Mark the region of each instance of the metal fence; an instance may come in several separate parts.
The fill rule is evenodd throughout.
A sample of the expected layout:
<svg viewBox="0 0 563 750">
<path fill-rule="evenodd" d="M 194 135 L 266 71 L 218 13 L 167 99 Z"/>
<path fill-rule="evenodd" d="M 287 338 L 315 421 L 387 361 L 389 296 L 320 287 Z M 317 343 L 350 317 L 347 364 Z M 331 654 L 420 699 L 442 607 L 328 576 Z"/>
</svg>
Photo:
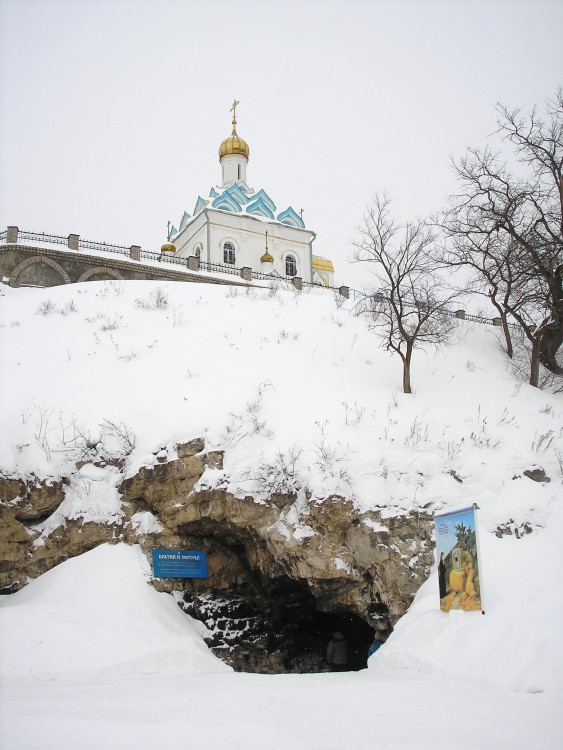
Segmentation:
<svg viewBox="0 0 563 750">
<path fill-rule="evenodd" d="M 378 302 L 385 301 L 389 302 L 389 297 L 382 291 L 369 294 L 355 289 L 349 289 L 350 297 L 356 301 L 356 307 L 359 313 L 366 313 L 373 312 L 372 308 L 368 306 L 361 310 L 362 303 Z M 454 311 L 444 308 L 437 311 L 439 314 L 467 321 L 494 326 L 495 324 L 494 319 L 486 318 L 479 316 L 466 313 L 463 310 L 463 315 L 459 315 L 457 311 Z M 414 309 L 417 307 L 416 303 L 403 302 L 403 306 Z M 519 328 L 518 324 L 514 323 L 508 322 L 508 326 L 515 329 Z"/>
<path fill-rule="evenodd" d="M 21 240 L 29 240 L 37 242 L 45 242 L 51 244 L 58 244 L 68 246 L 68 237 L 35 232 L 25 231 L 18 231 L 18 242 Z"/>
<path fill-rule="evenodd" d="M 120 254 L 129 257 L 130 255 L 130 248 L 128 247 L 100 242 L 79 239 L 79 249 L 101 250 L 102 251 Z"/>
<path fill-rule="evenodd" d="M 200 270 L 202 270 L 219 273 L 224 273 L 234 275 L 240 277 L 243 269 L 228 265 L 217 264 L 205 262 L 200 261 L 199 266 Z"/>
<path fill-rule="evenodd" d="M 174 264 L 187 268 L 187 258 L 179 258 L 166 253 L 157 253 L 150 251 L 141 250 L 140 255 L 140 259 L 152 262 L 157 262 L 162 263 L 162 262 Z"/>
</svg>

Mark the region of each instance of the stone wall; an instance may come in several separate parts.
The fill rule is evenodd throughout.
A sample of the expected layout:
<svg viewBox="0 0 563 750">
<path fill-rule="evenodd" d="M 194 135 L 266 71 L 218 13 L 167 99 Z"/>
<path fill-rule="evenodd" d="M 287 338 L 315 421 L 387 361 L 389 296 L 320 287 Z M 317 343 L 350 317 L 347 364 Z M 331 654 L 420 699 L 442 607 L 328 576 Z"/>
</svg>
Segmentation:
<svg viewBox="0 0 563 750">
<path fill-rule="evenodd" d="M 82 251 L 78 254 L 70 250 L 47 249 L 16 244 L 0 245 L 0 274 L 12 287 L 27 286 L 47 287 L 77 282 L 101 280 L 163 280 L 236 285 L 246 285 L 241 279 L 226 280 L 180 270 L 176 270 L 173 266 L 164 264 L 159 268 L 118 255 L 114 258 L 88 254 Z"/>
</svg>

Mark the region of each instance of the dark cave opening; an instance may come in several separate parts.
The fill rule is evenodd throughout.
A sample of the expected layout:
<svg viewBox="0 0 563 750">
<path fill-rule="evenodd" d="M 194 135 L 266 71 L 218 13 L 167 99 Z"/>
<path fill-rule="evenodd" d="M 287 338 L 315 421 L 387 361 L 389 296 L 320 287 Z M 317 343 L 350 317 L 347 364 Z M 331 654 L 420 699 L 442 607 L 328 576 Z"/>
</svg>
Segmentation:
<svg viewBox="0 0 563 750">
<path fill-rule="evenodd" d="M 287 579 L 268 586 L 268 597 L 263 590 L 233 590 L 216 595 L 210 594 L 184 594 L 184 610 L 205 623 L 212 633 L 207 640 L 211 649 L 237 671 L 269 673 L 301 673 L 329 671 L 326 656 L 328 642 L 335 631 L 342 631 L 348 644 L 349 660 L 349 672 L 366 668 L 368 651 L 374 639 L 374 629 L 358 616 L 347 611 L 325 612 L 317 610 L 314 598 L 301 583 Z"/>
<path fill-rule="evenodd" d="M 185 581 L 182 607 L 187 613 L 206 624 L 210 632 L 206 641 L 215 654 L 232 666 L 236 671 L 262 673 L 308 673 L 329 671 L 326 655 L 328 642 L 335 631 L 342 631 L 348 643 L 349 671 L 361 670 L 367 666 L 368 651 L 375 637 L 375 630 L 363 618 L 335 604 L 333 610 L 327 597 L 323 595 L 323 610 L 318 609 L 318 602 L 305 582 L 286 576 L 256 539 L 242 538 L 240 531 L 227 524 L 218 525 L 201 522 L 186 529 L 186 535 L 199 542 L 199 548 L 207 550 L 209 578 L 204 581 Z"/>
</svg>

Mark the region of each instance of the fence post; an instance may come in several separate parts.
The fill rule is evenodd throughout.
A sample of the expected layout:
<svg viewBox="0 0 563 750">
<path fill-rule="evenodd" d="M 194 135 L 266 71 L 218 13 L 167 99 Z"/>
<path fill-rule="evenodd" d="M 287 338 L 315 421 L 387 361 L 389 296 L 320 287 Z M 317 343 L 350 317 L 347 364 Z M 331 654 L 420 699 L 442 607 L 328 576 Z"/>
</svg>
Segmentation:
<svg viewBox="0 0 563 750">
<path fill-rule="evenodd" d="M 78 251 L 79 249 L 79 242 L 80 236 L 77 234 L 69 234 L 68 237 L 68 242 L 67 242 L 69 249 L 75 250 Z"/>
<path fill-rule="evenodd" d="M 251 281 L 252 279 L 252 269 L 249 267 L 243 267 L 241 270 L 241 274 L 240 274 L 243 280 L 247 281 Z"/>
<path fill-rule="evenodd" d="M 465 311 L 460 309 L 460 310 L 455 311 L 455 317 L 461 319 L 465 320 Z"/>
<path fill-rule="evenodd" d="M 500 317 L 496 317 L 492 319 L 492 322 L 493 326 L 502 327 L 502 320 Z"/>
<path fill-rule="evenodd" d="M 349 299 L 349 291 L 350 293 L 349 287 L 345 286 L 342 286 L 338 288 L 338 290 L 339 294 L 346 299 Z"/>
<path fill-rule="evenodd" d="M 301 277 L 296 276 L 292 278 L 292 283 L 295 288 L 301 292 L 302 288 L 303 282 Z"/>
<path fill-rule="evenodd" d="M 187 269 L 191 271 L 199 271 L 200 260 L 197 256 L 193 255 L 187 258 Z"/>
<path fill-rule="evenodd" d="M 19 231 L 17 226 L 7 226 L 7 233 L 6 240 L 8 244 L 17 244 L 18 240 L 18 231 Z"/>
<path fill-rule="evenodd" d="M 136 261 L 140 261 L 141 246 L 133 245 L 131 246 L 130 247 L 130 258 Z"/>
</svg>

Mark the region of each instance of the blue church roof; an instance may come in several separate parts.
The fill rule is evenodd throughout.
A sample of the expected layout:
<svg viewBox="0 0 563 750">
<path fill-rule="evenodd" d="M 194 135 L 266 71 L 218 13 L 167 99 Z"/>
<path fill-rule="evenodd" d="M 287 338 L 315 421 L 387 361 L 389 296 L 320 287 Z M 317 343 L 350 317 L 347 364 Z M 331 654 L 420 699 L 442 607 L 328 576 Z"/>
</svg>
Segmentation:
<svg viewBox="0 0 563 750">
<path fill-rule="evenodd" d="M 179 231 L 172 227 L 171 234 L 177 235 L 208 205 L 214 208 L 229 212 L 254 216 L 261 216 L 269 220 L 278 222 L 292 227 L 304 229 L 305 225 L 301 216 L 290 206 L 276 215 L 276 204 L 263 188 L 253 193 L 247 194 L 237 183 L 234 183 L 220 193 L 212 187 L 209 192 L 209 199 L 204 199 L 199 195 L 192 216 L 185 210 L 179 225 Z"/>
</svg>

